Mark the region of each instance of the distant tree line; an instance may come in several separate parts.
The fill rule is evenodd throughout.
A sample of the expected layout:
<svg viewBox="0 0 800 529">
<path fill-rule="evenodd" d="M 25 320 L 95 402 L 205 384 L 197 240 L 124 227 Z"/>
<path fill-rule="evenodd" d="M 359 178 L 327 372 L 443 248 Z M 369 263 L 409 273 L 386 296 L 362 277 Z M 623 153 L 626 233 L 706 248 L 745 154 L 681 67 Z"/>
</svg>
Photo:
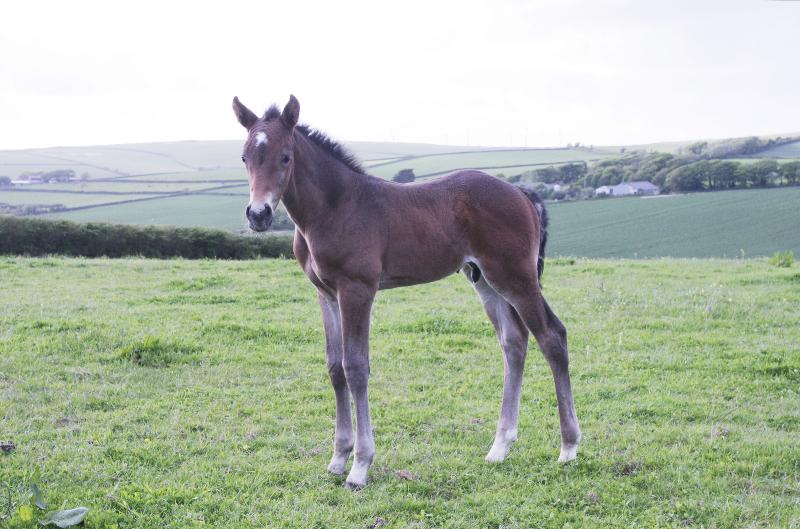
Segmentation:
<svg viewBox="0 0 800 529">
<path fill-rule="evenodd" d="M 751 156 L 777 145 L 798 141 L 798 138 L 778 138 L 767 140 L 753 137 L 721 141 L 711 144 L 707 142 L 697 142 L 681 149 L 675 154 L 660 152 L 629 152 L 620 157 L 600 160 L 590 165 L 582 162 L 546 167 L 529 171 L 507 178 L 513 182 L 525 182 L 534 185 L 545 198 L 561 199 L 582 198 L 592 195 L 586 190 L 633 181 L 647 181 L 659 186 L 664 192 L 675 192 L 797 185 L 800 181 L 800 162 L 796 161 L 781 163 L 771 159 L 745 161 L 724 159 L 735 156 Z"/>
<path fill-rule="evenodd" d="M 278 235 L 262 236 L 244 236 L 213 229 L 122 225 L 99 223 L 80 223 L 0 215 L 0 254 L 36 256 L 57 255 L 95 257 L 115 257 L 138 256 L 154 258 L 182 257 L 188 259 L 212 258 L 223 259 L 250 259 L 262 257 L 289 257 L 293 255 L 291 236 Z"/>
<path fill-rule="evenodd" d="M 794 161 L 780 164 L 776 161 L 764 159 L 751 162 L 717 159 L 691 159 L 685 156 L 662 153 L 648 153 L 596 162 L 577 183 L 584 187 L 595 188 L 606 185 L 614 185 L 628 181 L 647 181 L 659 186 L 665 191 L 689 191 L 714 190 L 754 187 L 767 187 L 779 185 L 796 185 L 800 177 L 800 162 Z"/>
</svg>

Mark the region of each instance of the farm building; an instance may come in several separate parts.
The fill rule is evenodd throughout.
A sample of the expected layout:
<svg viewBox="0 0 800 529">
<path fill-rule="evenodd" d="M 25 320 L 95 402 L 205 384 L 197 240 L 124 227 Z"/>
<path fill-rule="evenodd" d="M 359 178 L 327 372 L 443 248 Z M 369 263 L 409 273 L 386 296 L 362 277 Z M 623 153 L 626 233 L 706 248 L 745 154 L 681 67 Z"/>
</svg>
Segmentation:
<svg viewBox="0 0 800 529">
<path fill-rule="evenodd" d="M 601 186 L 595 190 L 595 195 L 625 196 L 634 195 L 655 195 L 660 192 L 660 188 L 652 183 L 644 181 L 635 181 L 633 182 L 625 182 L 612 186 Z"/>
</svg>

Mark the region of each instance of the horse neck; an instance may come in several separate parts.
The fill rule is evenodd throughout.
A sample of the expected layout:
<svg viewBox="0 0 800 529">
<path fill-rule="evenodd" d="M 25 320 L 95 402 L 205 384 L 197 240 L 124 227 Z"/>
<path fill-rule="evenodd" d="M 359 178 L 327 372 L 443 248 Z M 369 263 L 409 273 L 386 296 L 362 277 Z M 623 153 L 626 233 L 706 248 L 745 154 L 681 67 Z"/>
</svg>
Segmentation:
<svg viewBox="0 0 800 529">
<path fill-rule="evenodd" d="M 316 145 L 299 131 L 294 131 L 294 158 L 293 173 L 283 197 L 284 206 L 292 219 L 304 234 L 308 228 L 320 222 L 329 222 L 329 213 L 337 204 L 350 195 L 362 176 L 348 168 L 345 164 Z"/>
</svg>

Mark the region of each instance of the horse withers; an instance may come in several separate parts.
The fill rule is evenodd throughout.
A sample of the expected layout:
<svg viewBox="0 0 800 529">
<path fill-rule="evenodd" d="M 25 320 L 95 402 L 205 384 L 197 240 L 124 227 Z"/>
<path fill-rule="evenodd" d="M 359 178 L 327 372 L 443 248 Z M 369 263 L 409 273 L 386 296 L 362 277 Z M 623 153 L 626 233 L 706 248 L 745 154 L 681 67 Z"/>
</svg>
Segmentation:
<svg viewBox="0 0 800 529">
<path fill-rule="evenodd" d="M 561 462 L 575 459 L 581 435 L 573 402 L 568 363 L 566 329 L 544 300 L 539 281 L 543 269 L 546 234 L 546 211 L 538 196 L 480 171 L 466 170 L 421 183 L 398 184 L 368 175 L 346 149 L 318 131 L 298 123 L 299 101 L 293 95 L 282 111 L 273 105 L 260 118 L 234 97 L 233 108 L 239 121 L 249 131 L 242 158 L 249 175 L 250 199 L 245 212 L 251 230 L 267 231 L 280 200 L 295 224 L 294 253 L 307 277 L 317 287 L 326 339 L 327 365 L 337 404 L 333 455 L 327 470 L 342 475 L 352 452 L 355 460 L 345 483 L 346 488 L 364 487 L 375 452 L 368 399 L 370 310 L 377 290 L 436 281 L 460 270 L 473 284 L 497 333 L 504 355 L 504 386 L 500 416 L 493 444 L 485 459 L 490 462 L 503 461 L 517 437 L 520 392 L 529 336 L 532 332 L 553 372 L 561 429 Z M 350 397 L 355 401 L 356 425 L 354 437 Z"/>
</svg>

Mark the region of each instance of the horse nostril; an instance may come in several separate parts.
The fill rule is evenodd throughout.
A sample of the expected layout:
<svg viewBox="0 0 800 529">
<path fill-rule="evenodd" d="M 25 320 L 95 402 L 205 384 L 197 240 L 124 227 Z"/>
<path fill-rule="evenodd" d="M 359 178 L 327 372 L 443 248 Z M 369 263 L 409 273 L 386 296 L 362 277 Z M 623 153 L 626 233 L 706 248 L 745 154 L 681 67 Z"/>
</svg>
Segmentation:
<svg viewBox="0 0 800 529">
<path fill-rule="evenodd" d="M 263 214 L 265 218 L 268 218 L 272 216 L 272 211 L 270 206 L 266 204 Z"/>
<path fill-rule="evenodd" d="M 250 213 L 251 209 L 250 205 L 247 205 L 245 213 L 247 218 L 249 219 L 250 217 Z"/>
</svg>

